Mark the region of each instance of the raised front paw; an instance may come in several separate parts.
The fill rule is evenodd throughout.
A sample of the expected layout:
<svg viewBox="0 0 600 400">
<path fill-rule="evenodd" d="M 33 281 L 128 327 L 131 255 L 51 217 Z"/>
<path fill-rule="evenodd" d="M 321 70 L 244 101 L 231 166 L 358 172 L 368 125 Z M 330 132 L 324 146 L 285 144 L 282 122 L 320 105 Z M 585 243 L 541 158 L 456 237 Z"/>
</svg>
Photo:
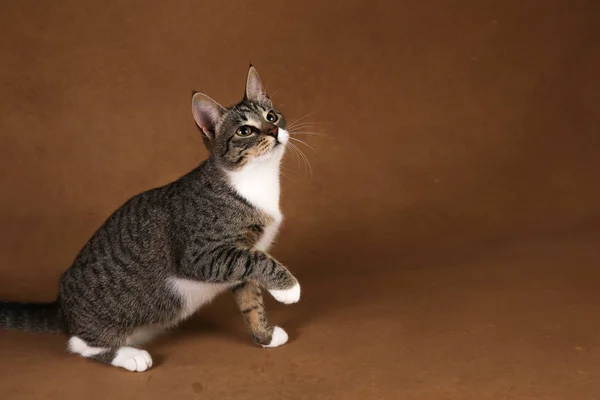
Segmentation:
<svg viewBox="0 0 600 400">
<path fill-rule="evenodd" d="M 300 298 L 301 289 L 299 284 L 297 282 L 292 288 L 283 290 L 269 290 L 272 296 L 278 301 L 285 304 L 292 304 L 298 302 Z"/>
</svg>

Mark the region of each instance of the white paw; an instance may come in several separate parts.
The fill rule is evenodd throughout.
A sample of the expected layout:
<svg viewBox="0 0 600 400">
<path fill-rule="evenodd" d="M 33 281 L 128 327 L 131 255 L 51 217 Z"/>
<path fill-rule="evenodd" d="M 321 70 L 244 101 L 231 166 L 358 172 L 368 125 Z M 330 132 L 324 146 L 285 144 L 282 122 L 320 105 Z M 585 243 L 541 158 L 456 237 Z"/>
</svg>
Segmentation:
<svg viewBox="0 0 600 400">
<path fill-rule="evenodd" d="M 272 338 L 271 342 L 267 345 L 263 345 L 263 347 L 267 348 L 276 347 L 280 346 L 284 344 L 288 341 L 288 334 L 281 328 L 277 326 L 275 326 L 272 334 Z"/>
<path fill-rule="evenodd" d="M 271 295 L 278 301 L 285 304 L 290 304 L 298 302 L 300 298 L 301 289 L 298 283 L 294 287 L 284 290 L 270 290 Z"/>
<path fill-rule="evenodd" d="M 131 347 L 122 347 L 117 350 L 116 355 L 112 362 L 113 366 L 121 367 L 133 372 L 141 372 L 149 369 L 152 365 L 152 360 L 148 352 Z"/>
</svg>

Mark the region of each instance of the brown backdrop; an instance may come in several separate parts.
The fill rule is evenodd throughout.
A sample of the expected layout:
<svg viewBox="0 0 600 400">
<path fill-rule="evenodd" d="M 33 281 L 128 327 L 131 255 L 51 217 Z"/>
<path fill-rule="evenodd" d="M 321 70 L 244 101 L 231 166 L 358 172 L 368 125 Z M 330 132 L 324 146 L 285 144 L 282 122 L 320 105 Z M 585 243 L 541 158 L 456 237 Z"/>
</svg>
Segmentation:
<svg viewBox="0 0 600 400">
<path fill-rule="evenodd" d="M 59 276 L 103 219 L 132 194 L 176 179 L 207 156 L 190 114 L 190 89 L 201 90 L 227 105 L 240 99 L 249 60 L 256 66 L 274 99 L 290 120 L 306 116 L 324 136 L 299 136 L 318 150 L 305 149 L 312 166 L 312 178 L 289 154 L 283 184 L 283 209 L 287 220 L 274 253 L 301 278 L 305 295 L 298 305 L 286 307 L 268 299 L 271 321 L 288 329 L 292 341 L 280 349 L 255 348 L 231 299 L 225 296 L 181 328 L 148 347 L 157 364 L 149 373 L 131 374 L 66 354 L 64 337 L 0 331 L 0 399 L 87 398 L 322 399 L 588 399 L 600 393 L 600 300 L 597 246 L 600 209 L 599 173 L 600 11 L 597 1 L 294 1 L 69 1 L 2 1 L 0 15 L 0 299 L 52 301 Z"/>
</svg>

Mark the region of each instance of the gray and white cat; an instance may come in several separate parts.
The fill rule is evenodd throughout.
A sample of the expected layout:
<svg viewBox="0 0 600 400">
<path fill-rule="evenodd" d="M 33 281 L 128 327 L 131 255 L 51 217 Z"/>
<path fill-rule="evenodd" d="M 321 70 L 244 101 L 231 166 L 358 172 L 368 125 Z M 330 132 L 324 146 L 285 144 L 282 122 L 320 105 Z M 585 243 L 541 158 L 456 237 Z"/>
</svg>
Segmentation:
<svg viewBox="0 0 600 400">
<path fill-rule="evenodd" d="M 283 329 L 268 325 L 260 288 L 268 290 L 278 301 L 287 304 L 299 301 L 300 289 L 298 281 L 283 265 L 267 253 L 281 223 L 279 168 L 289 138 L 284 117 L 272 104 L 255 69 L 251 66 L 248 73 L 244 100 L 226 109 L 203 93 L 193 93 L 192 114 L 210 153 L 209 158 L 198 167 L 174 182 L 136 195 L 115 211 L 94 234 L 76 257 L 72 266 L 61 276 L 57 301 L 45 304 L 0 302 L 0 328 L 68 333 L 68 348 L 73 353 L 132 371 L 144 371 L 152 366 L 151 356 L 139 346 L 167 328 L 181 322 L 217 295 L 227 290 L 232 292 L 256 342 L 265 347 L 276 347 L 285 343 L 289 337 Z"/>
</svg>

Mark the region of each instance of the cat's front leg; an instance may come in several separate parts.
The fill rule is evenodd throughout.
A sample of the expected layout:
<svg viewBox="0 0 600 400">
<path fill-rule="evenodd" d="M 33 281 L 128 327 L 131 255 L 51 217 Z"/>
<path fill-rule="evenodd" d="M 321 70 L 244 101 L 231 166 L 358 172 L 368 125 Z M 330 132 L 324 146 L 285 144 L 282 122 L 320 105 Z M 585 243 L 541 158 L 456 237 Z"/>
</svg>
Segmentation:
<svg viewBox="0 0 600 400">
<path fill-rule="evenodd" d="M 210 283 L 241 283 L 252 281 L 259 286 L 268 290 L 275 299 L 285 304 L 295 303 L 299 300 L 301 292 L 300 286 L 296 278 L 279 262 L 264 252 L 225 245 L 221 245 L 203 253 L 201 266 L 191 264 L 183 268 L 184 274 L 191 278 Z"/>
<path fill-rule="evenodd" d="M 288 341 L 288 334 L 280 327 L 272 327 L 268 322 L 260 288 L 255 282 L 246 282 L 232 287 L 232 292 L 235 298 L 237 304 L 251 332 L 255 342 L 264 347 L 277 347 L 282 345 Z"/>
<path fill-rule="evenodd" d="M 257 282 L 262 287 L 268 290 L 271 295 L 278 301 L 285 304 L 291 304 L 299 301 L 301 293 L 301 288 L 297 280 L 286 267 L 270 256 L 262 252 L 254 252 L 259 261 L 248 278 Z"/>
</svg>

